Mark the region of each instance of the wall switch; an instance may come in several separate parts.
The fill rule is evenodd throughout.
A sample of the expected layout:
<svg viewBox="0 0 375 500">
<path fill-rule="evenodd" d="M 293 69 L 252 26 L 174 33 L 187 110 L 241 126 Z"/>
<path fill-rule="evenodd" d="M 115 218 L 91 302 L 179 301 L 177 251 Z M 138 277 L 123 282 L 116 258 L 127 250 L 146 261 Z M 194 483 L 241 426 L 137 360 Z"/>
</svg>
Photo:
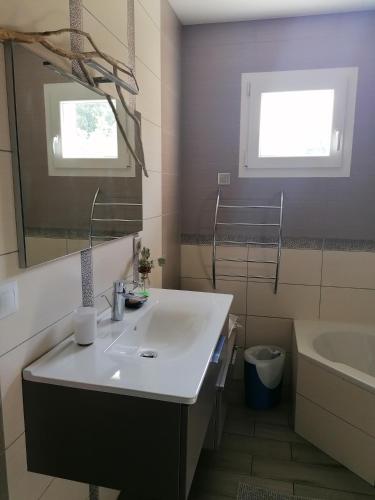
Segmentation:
<svg viewBox="0 0 375 500">
<path fill-rule="evenodd" d="M 230 173 L 218 173 L 218 185 L 230 185 Z"/>
<path fill-rule="evenodd" d="M 9 282 L 8 283 L 0 284 L 0 320 L 12 314 L 18 310 L 18 290 L 17 281 Z"/>
</svg>

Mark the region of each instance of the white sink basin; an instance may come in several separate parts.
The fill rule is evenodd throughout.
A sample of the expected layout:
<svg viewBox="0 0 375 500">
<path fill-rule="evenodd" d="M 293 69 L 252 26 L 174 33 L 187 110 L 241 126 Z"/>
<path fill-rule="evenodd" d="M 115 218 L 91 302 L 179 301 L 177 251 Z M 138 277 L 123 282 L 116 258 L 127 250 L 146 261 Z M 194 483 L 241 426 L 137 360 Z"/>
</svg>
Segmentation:
<svg viewBox="0 0 375 500">
<path fill-rule="evenodd" d="M 200 297 L 196 297 L 193 293 L 182 302 L 177 295 L 173 297 L 166 303 L 162 301 L 156 301 L 135 321 L 133 325 L 122 334 L 105 352 L 110 355 L 131 356 L 141 356 L 148 352 L 156 357 L 164 359 L 172 357 L 180 357 L 186 355 L 186 351 L 193 348 L 194 344 L 203 336 L 209 322 L 213 307 Z"/>
<path fill-rule="evenodd" d="M 71 336 L 23 371 L 24 379 L 59 385 L 131 395 L 190 404 L 196 401 L 200 387 L 218 339 L 227 318 L 233 295 L 152 289 L 150 299 L 142 308 L 136 311 L 126 311 L 123 322 L 111 322 L 109 311 L 98 327 L 98 336 L 94 344 L 88 347 L 79 347 Z"/>
</svg>

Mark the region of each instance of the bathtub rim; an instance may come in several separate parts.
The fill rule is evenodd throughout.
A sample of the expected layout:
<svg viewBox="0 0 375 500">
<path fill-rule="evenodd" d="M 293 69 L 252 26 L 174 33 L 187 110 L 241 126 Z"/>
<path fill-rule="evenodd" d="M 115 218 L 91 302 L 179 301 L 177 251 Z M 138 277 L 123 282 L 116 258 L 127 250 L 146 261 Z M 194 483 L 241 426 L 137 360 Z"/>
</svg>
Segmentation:
<svg viewBox="0 0 375 500">
<path fill-rule="evenodd" d="M 347 332 L 351 332 L 356 331 L 364 333 L 369 333 L 375 336 L 375 324 L 366 324 L 332 321 L 310 320 L 293 320 L 293 334 L 298 355 L 315 364 L 327 370 L 346 381 L 375 394 L 375 377 L 345 364 L 331 361 L 317 353 L 313 345 L 314 340 L 320 335 L 327 332 L 336 332 L 341 329 Z"/>
</svg>

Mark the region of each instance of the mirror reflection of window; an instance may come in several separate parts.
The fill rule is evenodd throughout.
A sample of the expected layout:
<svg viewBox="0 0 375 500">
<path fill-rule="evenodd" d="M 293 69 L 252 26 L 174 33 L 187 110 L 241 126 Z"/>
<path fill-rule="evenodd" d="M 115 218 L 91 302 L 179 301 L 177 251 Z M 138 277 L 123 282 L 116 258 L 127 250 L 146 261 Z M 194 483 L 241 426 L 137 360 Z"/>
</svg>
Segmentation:
<svg viewBox="0 0 375 500">
<path fill-rule="evenodd" d="M 48 159 L 48 175 L 53 176 L 118 177 L 135 177 L 135 166 L 125 142 L 118 129 L 115 117 L 105 96 L 75 82 L 65 82 L 63 83 L 45 83 L 43 87 L 45 110 L 47 155 Z M 113 97 L 112 101 L 121 121 L 125 125 L 132 142 L 134 143 L 134 123 L 126 115 L 121 105 Z"/>
<path fill-rule="evenodd" d="M 15 199 L 18 233 L 17 231 L 20 267 L 29 267 L 79 251 L 94 245 L 98 245 L 142 230 L 142 169 L 135 168 L 106 97 L 100 90 L 95 91 L 83 85 L 68 73 L 60 72 L 26 47 L 16 44 L 6 44 L 4 48 L 6 65 L 8 92 L 11 123 L 12 134 L 16 139 L 14 160 L 15 182 Z M 127 120 L 121 104 L 113 94 L 112 102 L 126 131 L 131 144 L 136 147 L 134 120 Z M 97 200 L 98 204 L 92 217 L 92 204 L 98 188 L 100 195 Z M 93 223 L 94 217 L 100 220 Z"/>
<path fill-rule="evenodd" d="M 108 103 L 105 99 L 98 99 L 94 100 L 78 100 L 60 101 L 61 150 L 63 158 L 118 158 L 118 152 L 117 129 L 115 118 L 111 109 Z M 113 103 L 116 108 L 116 102 L 113 98 Z"/>
</svg>

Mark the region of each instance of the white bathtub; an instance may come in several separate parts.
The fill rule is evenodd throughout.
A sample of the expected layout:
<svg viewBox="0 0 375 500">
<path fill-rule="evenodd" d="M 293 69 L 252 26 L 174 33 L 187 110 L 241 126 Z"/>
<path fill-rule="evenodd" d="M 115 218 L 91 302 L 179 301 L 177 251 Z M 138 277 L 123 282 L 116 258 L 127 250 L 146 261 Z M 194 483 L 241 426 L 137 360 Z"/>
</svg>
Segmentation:
<svg viewBox="0 0 375 500">
<path fill-rule="evenodd" d="M 293 365 L 295 396 L 295 428 L 298 433 L 359 475 L 374 486 L 375 482 L 375 327 L 341 323 L 314 321 L 294 321 L 294 342 Z"/>
</svg>

